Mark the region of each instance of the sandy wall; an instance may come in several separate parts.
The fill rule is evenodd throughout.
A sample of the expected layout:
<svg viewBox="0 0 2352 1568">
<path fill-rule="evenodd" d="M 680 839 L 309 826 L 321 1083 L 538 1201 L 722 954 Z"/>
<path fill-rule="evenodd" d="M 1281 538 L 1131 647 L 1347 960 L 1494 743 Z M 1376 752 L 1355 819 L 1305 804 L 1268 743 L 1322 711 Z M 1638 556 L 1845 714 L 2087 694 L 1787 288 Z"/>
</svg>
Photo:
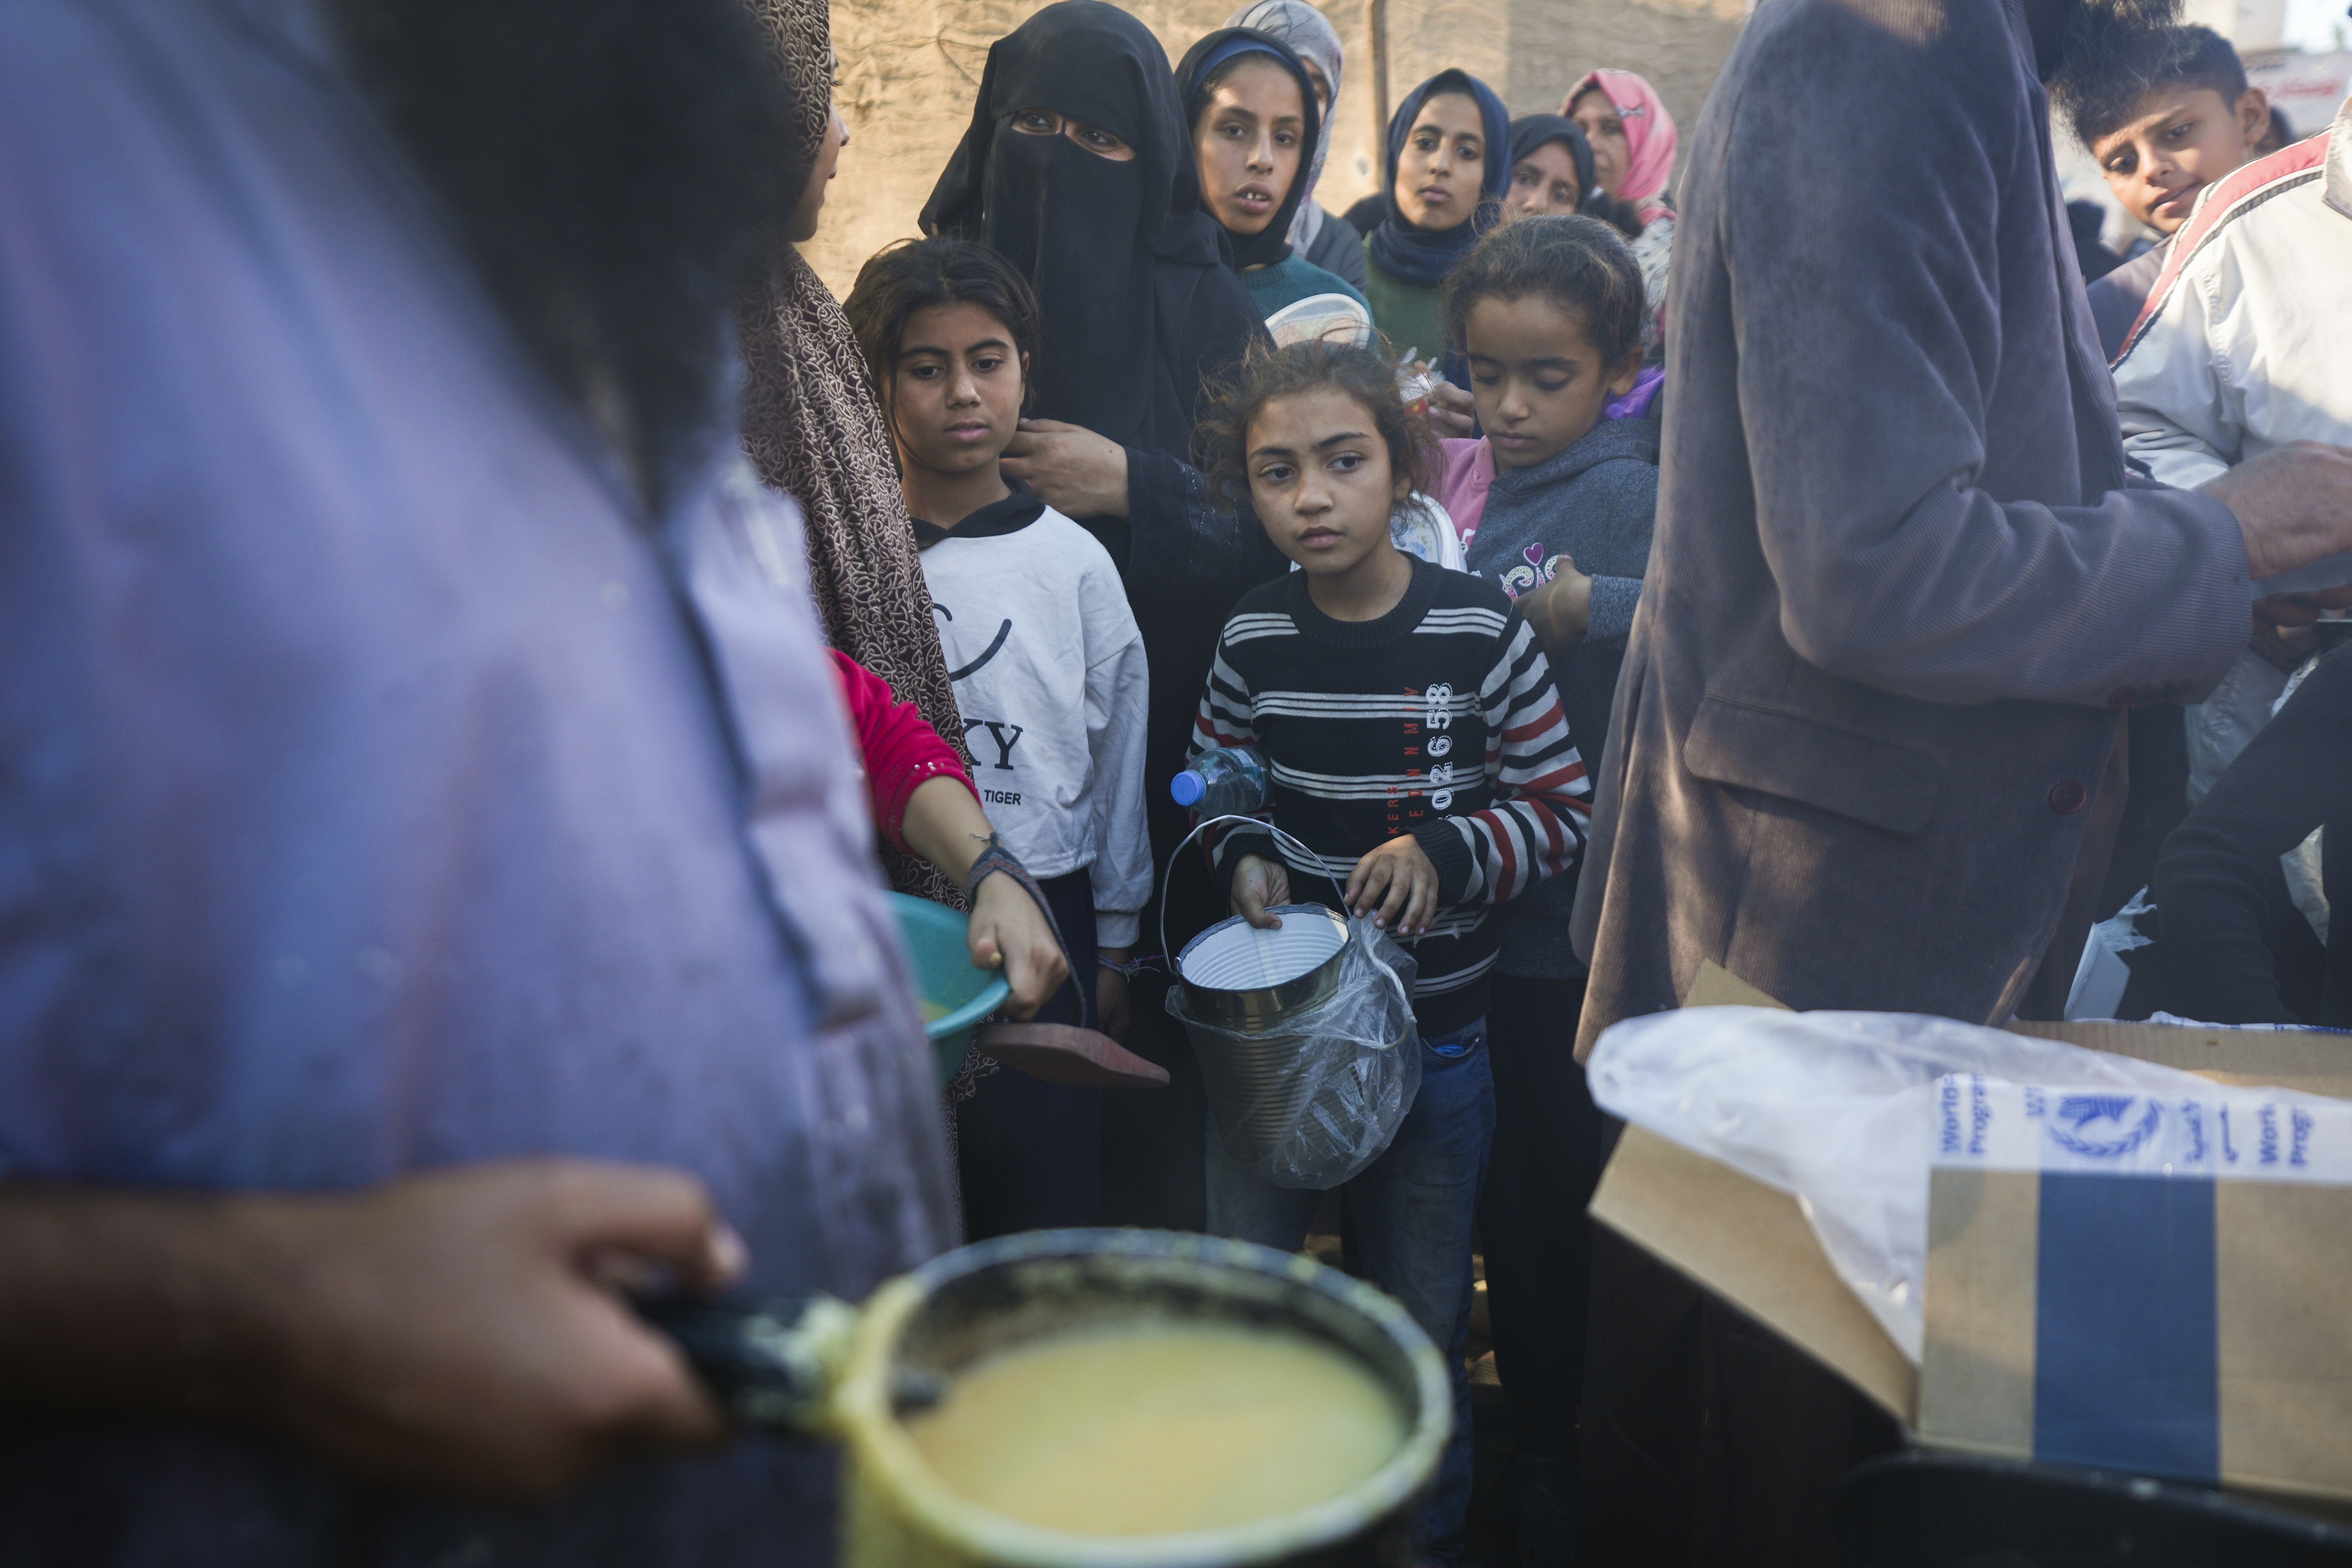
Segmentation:
<svg viewBox="0 0 2352 1568">
<path fill-rule="evenodd" d="M 837 293 L 845 293 L 862 259 L 890 240 L 917 233 L 916 216 L 970 118 L 988 45 L 1042 5 L 1045 0 L 834 0 L 833 25 L 842 79 L 838 97 L 851 134 L 818 237 L 804 247 L 820 274 Z M 1496 86 L 1516 114 L 1557 109 L 1565 86 L 1587 69 L 1606 65 L 1638 70 L 1656 83 L 1678 120 L 1694 118 L 1745 13 L 1745 0 L 1385 0 L 1391 101 L 1447 65 L 1464 67 Z M 1330 0 L 1323 8 L 1343 37 L 1348 65 L 1335 114 L 1335 142 L 1320 197 L 1335 212 L 1373 189 L 1380 141 L 1366 29 L 1370 0 Z M 1152 27 L 1173 61 L 1195 37 L 1221 24 L 1240 0 L 1134 0 L 1127 6 Z"/>
</svg>

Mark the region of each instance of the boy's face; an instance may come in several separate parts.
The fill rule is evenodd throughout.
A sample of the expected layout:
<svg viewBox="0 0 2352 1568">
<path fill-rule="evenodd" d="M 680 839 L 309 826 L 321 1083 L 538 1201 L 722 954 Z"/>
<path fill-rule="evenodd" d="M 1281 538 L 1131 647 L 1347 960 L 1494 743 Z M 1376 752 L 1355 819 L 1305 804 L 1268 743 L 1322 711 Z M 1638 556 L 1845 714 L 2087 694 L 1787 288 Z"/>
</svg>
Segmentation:
<svg viewBox="0 0 2352 1568">
<path fill-rule="evenodd" d="M 1288 558 L 1311 575 L 1339 575 L 1353 571 L 1378 552 L 1394 550 L 1390 532 L 1391 510 L 1409 494 L 1410 482 L 1392 477 L 1387 447 L 1369 413 L 1354 398 L 1335 389 L 1321 388 L 1269 401 L 1248 426 L 1246 464 L 1253 504 L 1272 542 Z"/>
<path fill-rule="evenodd" d="M 907 319 L 891 387 L 891 419 L 905 462 L 938 472 L 960 475 L 992 465 L 1017 432 L 1026 365 L 1015 355 L 1010 332 L 993 314 L 975 304 L 958 303 L 919 309 Z"/>
<path fill-rule="evenodd" d="M 2158 88 L 2140 100 L 2129 123 L 2097 140 L 2091 149 L 2113 191 L 2128 214 L 2150 228 L 2168 237 L 2186 223 L 2202 188 L 2226 176 L 2246 162 L 2268 125 L 2268 104 L 2263 90 L 2252 88 L 2233 105 L 2213 89 L 2176 86 Z"/>
<path fill-rule="evenodd" d="M 1638 349 L 1619 364 L 1607 364 L 1590 341 L 1580 315 L 1548 296 L 1530 295 L 1514 299 L 1480 298 L 1465 314 L 1465 339 L 1474 400 L 1498 468 L 1514 469 L 1536 467 L 1566 450 L 1595 427 L 1609 399 L 1629 391 L 1638 374 L 1642 357 Z"/>
</svg>

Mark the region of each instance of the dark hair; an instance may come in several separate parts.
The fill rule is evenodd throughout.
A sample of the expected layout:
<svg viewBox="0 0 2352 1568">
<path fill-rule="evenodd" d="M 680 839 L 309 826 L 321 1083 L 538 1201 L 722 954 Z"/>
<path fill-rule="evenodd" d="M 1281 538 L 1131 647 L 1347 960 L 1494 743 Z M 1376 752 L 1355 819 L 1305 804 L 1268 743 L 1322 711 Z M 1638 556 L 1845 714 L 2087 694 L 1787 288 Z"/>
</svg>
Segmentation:
<svg viewBox="0 0 2352 1568">
<path fill-rule="evenodd" d="M 1034 358 L 1040 336 L 1038 307 L 1029 284 L 1002 254 L 982 243 L 952 235 L 895 242 L 863 264 L 844 309 L 887 415 L 890 408 L 890 391 L 908 320 L 919 310 L 933 307 L 971 303 L 993 316 L 1004 325 L 1017 354 L 1029 363 L 1023 375 L 1024 404 L 1034 384 Z"/>
<path fill-rule="evenodd" d="M 2168 88 L 2210 89 L 2233 110 L 2250 86 L 2242 62 L 2231 43 L 2209 27 L 2196 25 L 2152 27 L 2116 23 L 2095 32 L 2095 43 L 2064 79 L 2060 95 L 2076 136 L 2085 149 L 2130 122 L 2143 100 L 2151 92 Z"/>
<path fill-rule="evenodd" d="M 1465 347 L 1466 319 L 1473 306 L 1484 299 L 1511 300 L 1541 295 L 1581 317 L 1586 336 L 1608 364 L 1614 365 L 1643 348 L 1652 318 L 1641 268 L 1620 233 L 1599 220 L 1580 215 L 1547 214 L 1526 216 L 1497 228 L 1482 240 L 1443 285 L 1442 302 L 1449 340 L 1458 350 Z"/>
<path fill-rule="evenodd" d="M 657 513 L 675 482 L 701 460 L 727 379 L 729 306 L 758 278 L 806 180 L 791 150 L 802 107 L 739 0 L 334 0 L 355 68 L 395 138 L 444 204 L 489 293 L 531 357 L 576 405 L 613 412 L 611 436 Z"/>
<path fill-rule="evenodd" d="M 1424 418 L 1404 408 L 1392 363 L 1379 351 L 1341 342 L 1307 341 L 1276 349 L 1255 343 L 1238 368 L 1214 391 L 1213 406 L 1198 428 L 1199 444 L 1213 492 L 1222 504 L 1232 505 L 1247 490 L 1246 462 L 1249 426 L 1274 400 L 1327 388 L 1356 399 L 1365 409 L 1388 453 L 1392 475 L 1405 476 L 1415 489 L 1423 489 L 1435 470 L 1436 447 Z"/>
<path fill-rule="evenodd" d="M 1314 100 L 1310 83 L 1298 83 L 1281 56 L 1263 47 L 1254 47 L 1235 51 L 1202 75 L 1192 86 L 1191 100 L 1185 104 L 1188 130 L 1196 128 L 1216 88 L 1229 79 L 1244 65 L 1255 60 L 1272 64 L 1283 70 L 1286 78 L 1299 86 L 1303 100 L 1311 106 Z"/>
</svg>

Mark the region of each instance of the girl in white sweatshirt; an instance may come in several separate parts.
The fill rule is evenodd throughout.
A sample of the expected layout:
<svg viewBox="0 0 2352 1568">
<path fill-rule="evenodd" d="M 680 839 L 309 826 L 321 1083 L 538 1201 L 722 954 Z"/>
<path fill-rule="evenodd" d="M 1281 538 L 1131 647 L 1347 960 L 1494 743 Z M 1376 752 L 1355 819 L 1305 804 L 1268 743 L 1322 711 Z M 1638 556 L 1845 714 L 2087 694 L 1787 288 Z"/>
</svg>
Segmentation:
<svg viewBox="0 0 2352 1568">
<path fill-rule="evenodd" d="M 1071 959 L 1074 984 L 1036 1016 L 1123 1034 L 1128 1012 L 1123 972 L 1153 879 L 1142 797 L 1148 683 L 1143 644 L 1112 559 L 1087 531 L 1001 473 L 998 458 L 1017 432 L 1036 333 L 1036 308 L 1024 279 L 991 248 L 945 237 L 894 246 L 867 261 L 845 306 L 881 396 L 983 808 L 1003 845 L 1039 881 Z M 1018 1074 L 993 1073 L 957 1111 L 967 1233 L 975 1239 L 1016 1229 L 1098 1224 L 1102 1091 L 1045 1084 Z"/>
</svg>

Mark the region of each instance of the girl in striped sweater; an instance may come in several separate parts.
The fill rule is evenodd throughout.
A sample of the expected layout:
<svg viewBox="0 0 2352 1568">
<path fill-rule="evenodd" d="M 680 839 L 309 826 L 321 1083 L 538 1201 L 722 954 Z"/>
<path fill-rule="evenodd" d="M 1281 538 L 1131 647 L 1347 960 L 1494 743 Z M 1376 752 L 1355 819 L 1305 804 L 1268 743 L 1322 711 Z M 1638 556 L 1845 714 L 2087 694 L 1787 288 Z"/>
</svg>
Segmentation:
<svg viewBox="0 0 2352 1568">
<path fill-rule="evenodd" d="M 1420 971 L 1413 1003 L 1424 1071 L 1419 1093 L 1391 1146 L 1349 1186 L 1357 1243 L 1369 1271 L 1451 1355 L 1458 1418 L 1437 1489 L 1414 1531 L 1421 1557 L 1443 1563 L 1459 1554 L 1470 1486 L 1470 1425 L 1464 1357 L 1471 1298 L 1471 1228 L 1495 1114 L 1483 1017 L 1496 946 L 1487 910 L 1571 865 L 1582 846 L 1591 791 L 1541 646 L 1498 586 L 1417 560 L 1393 546 L 1389 518 L 1429 469 L 1430 437 L 1401 407 L 1389 366 L 1369 350 L 1310 342 L 1255 357 L 1209 426 L 1214 480 L 1229 498 L 1243 484 L 1272 542 L 1301 569 L 1245 595 L 1224 627 L 1198 714 L 1194 748 L 1254 746 L 1272 763 L 1271 819 L 1312 851 L 1312 862 L 1288 863 L 1265 834 L 1240 827 L 1219 836 L 1213 850 L 1237 911 L 1260 927 L 1279 924 L 1270 909 L 1301 899 L 1329 900 L 1328 874 L 1343 882 L 1345 904 L 1413 946 Z M 1213 1136 L 1207 1155 L 1210 1229 L 1285 1249 L 1301 1246 L 1320 1194 L 1277 1187 L 1235 1163 Z"/>
</svg>

